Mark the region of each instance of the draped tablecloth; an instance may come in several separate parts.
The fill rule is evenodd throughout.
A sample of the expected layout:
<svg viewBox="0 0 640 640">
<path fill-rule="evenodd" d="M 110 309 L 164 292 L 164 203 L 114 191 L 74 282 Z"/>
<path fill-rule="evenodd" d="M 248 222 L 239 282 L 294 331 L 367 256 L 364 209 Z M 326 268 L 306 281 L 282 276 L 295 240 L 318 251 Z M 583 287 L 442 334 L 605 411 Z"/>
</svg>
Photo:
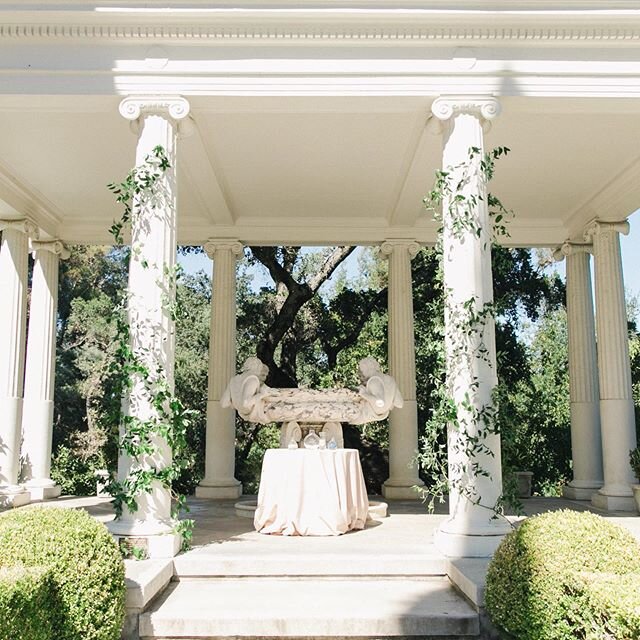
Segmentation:
<svg viewBox="0 0 640 640">
<path fill-rule="evenodd" d="M 339 535 L 351 530 L 364 528 L 368 512 L 368 499 L 358 452 L 354 449 L 268 449 L 263 460 L 257 507 L 253 524 L 258 532 L 268 534 L 316 536 Z"/>
</svg>

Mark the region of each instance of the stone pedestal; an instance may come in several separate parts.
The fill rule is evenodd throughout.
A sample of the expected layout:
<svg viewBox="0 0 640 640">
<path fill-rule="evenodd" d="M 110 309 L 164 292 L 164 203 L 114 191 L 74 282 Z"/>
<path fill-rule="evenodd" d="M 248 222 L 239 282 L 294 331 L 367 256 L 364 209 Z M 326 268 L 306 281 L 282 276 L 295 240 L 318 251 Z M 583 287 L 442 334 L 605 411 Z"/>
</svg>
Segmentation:
<svg viewBox="0 0 640 640">
<path fill-rule="evenodd" d="M 59 258 L 67 259 L 70 254 L 60 241 L 41 242 L 32 241 L 34 261 L 25 374 L 24 407 L 22 419 L 22 479 L 33 500 L 43 500 L 58 497 L 61 490 L 50 477 L 53 428 L 53 414 L 58 283 Z"/>
<path fill-rule="evenodd" d="M 415 352 L 411 260 L 418 253 L 420 246 L 413 240 L 388 240 L 382 244 L 381 251 L 389 259 L 388 292 L 389 373 L 396 381 L 404 401 L 402 408 L 394 408 L 389 415 L 389 478 L 383 483 L 382 492 L 387 499 L 420 499 L 420 493 L 414 488 L 424 485 L 418 474 L 418 467 L 415 460 L 418 449 L 418 434 L 415 371 Z"/>
<path fill-rule="evenodd" d="M 446 556 L 469 557 L 486 557 L 491 555 L 510 528 L 508 523 L 496 517 L 493 509 L 502 494 L 502 476 L 499 434 L 480 432 L 488 426 L 474 417 L 492 406 L 492 391 L 497 383 L 494 321 L 490 313 L 483 322 L 470 323 L 466 318 L 473 312 L 484 315 L 486 305 L 493 301 L 491 261 L 491 222 L 487 212 L 485 186 L 479 167 L 481 158 L 479 154 L 471 162 L 468 151 L 473 147 L 483 152 L 483 124 L 497 115 L 500 107 L 494 98 L 456 97 L 436 99 L 432 106 L 432 113 L 443 122 L 443 167 L 449 174 L 453 189 L 462 179 L 464 187 L 443 201 L 443 259 L 445 298 L 445 345 L 447 364 L 447 387 L 457 406 L 458 425 L 450 425 L 448 432 L 448 456 L 450 491 L 449 502 L 450 516 L 439 528 L 435 536 L 436 545 Z M 463 195 L 468 203 L 475 199 L 475 205 L 471 205 L 471 225 L 458 225 L 459 216 L 465 215 L 453 197 Z M 479 444 L 491 452 L 484 451 L 478 446 L 469 451 L 469 438 L 479 438 Z"/>
<path fill-rule="evenodd" d="M 30 503 L 32 499 L 30 492 L 25 490 L 24 487 L 17 485 L 5 485 L 0 488 L 0 509 L 16 508 Z"/>
<path fill-rule="evenodd" d="M 563 497 L 578 500 L 591 500 L 592 495 L 603 485 L 601 433 L 600 425 L 598 371 L 590 267 L 590 254 L 593 245 L 566 242 L 555 254 L 556 259 L 566 258 L 568 351 L 569 363 L 573 479 L 563 490 Z"/>
<path fill-rule="evenodd" d="M 37 229 L 28 219 L 16 220 L 0 220 L 0 229 L 2 233 L 2 244 L 0 248 L 0 289 L 2 300 L 0 307 L 0 506 L 18 506 L 29 501 L 29 494 L 22 488 L 17 486 L 20 467 L 19 461 L 23 404 L 27 285 L 28 263 L 28 238 L 37 236 Z"/>
<path fill-rule="evenodd" d="M 597 330 L 600 397 L 600 415 L 602 438 L 604 485 L 591 499 L 594 506 L 612 511 L 637 511 L 631 487 L 635 480 L 629 461 L 629 451 L 636 447 L 635 423 L 628 344 L 628 335 L 619 233 L 628 233 L 629 226 L 627 221 L 616 223 L 595 221 L 586 232 L 586 240 L 593 240 L 595 265 L 596 325 Z"/>
<path fill-rule="evenodd" d="M 153 201 L 144 203 L 132 218 L 131 231 L 132 252 L 129 268 L 129 289 L 128 313 L 131 349 L 151 375 L 165 380 L 169 389 L 173 389 L 175 345 L 174 321 L 171 306 L 175 298 L 176 230 L 177 199 L 176 184 L 176 148 L 178 121 L 188 116 L 189 106 L 184 98 L 150 97 L 146 98 L 126 98 L 120 105 L 121 115 L 137 124 L 138 136 L 135 165 L 141 166 L 157 146 L 163 146 L 170 165 L 157 184 Z M 157 481 L 150 492 L 142 493 L 136 500 L 137 508 L 134 513 L 125 508 L 121 518 L 107 525 L 115 537 L 146 548 L 149 558 L 172 557 L 180 549 L 180 536 L 175 531 L 175 522 L 172 517 L 170 491 Z M 172 453 L 166 441 L 159 434 L 152 439 L 156 450 L 155 455 L 134 460 L 121 453 L 118 463 L 118 477 L 123 480 L 131 471 L 151 465 L 158 468 L 171 464 Z M 138 377 L 123 401 L 124 413 L 141 421 L 153 420 L 157 416 L 146 383 Z"/>
<path fill-rule="evenodd" d="M 209 240 L 205 245 L 204 249 L 213 261 L 212 288 L 212 307 L 210 336 L 205 464 L 205 476 L 196 490 L 196 496 L 203 498 L 234 499 L 242 495 L 242 485 L 235 477 L 235 411 L 230 407 L 222 407 L 220 401 L 227 385 L 235 374 L 236 364 L 236 261 L 243 251 L 241 244 L 234 240 Z"/>
</svg>

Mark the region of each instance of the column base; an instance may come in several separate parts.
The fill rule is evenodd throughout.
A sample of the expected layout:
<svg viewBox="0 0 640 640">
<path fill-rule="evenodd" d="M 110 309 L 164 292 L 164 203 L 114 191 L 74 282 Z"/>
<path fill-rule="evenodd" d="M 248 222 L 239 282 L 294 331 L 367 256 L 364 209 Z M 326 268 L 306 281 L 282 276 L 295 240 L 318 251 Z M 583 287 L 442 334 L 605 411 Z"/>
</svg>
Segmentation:
<svg viewBox="0 0 640 640">
<path fill-rule="evenodd" d="M 581 486 L 570 483 L 562 487 L 562 497 L 572 500 L 579 500 L 590 501 L 595 493 L 599 490 L 603 483 L 597 483 L 585 483 L 587 486 Z"/>
<path fill-rule="evenodd" d="M 416 479 L 412 481 L 394 481 L 389 479 L 382 484 L 382 494 L 386 499 L 395 500 L 421 500 L 422 498 L 419 488 L 425 485 L 421 479 Z"/>
<path fill-rule="evenodd" d="M 594 507 L 608 511 L 615 511 L 636 513 L 638 510 L 635 500 L 632 496 L 616 496 L 606 495 L 598 491 L 591 497 L 591 503 Z"/>
<path fill-rule="evenodd" d="M 25 485 L 26 490 L 30 493 L 31 501 L 42 501 L 59 498 L 61 494 L 61 487 L 55 484 L 47 485 L 31 485 L 28 481 Z"/>
<path fill-rule="evenodd" d="M 29 492 L 25 491 L 23 487 L 16 485 L 6 485 L 0 488 L 0 509 L 6 509 L 19 507 L 31 503 L 31 497 Z"/>
<path fill-rule="evenodd" d="M 230 481 L 208 481 L 205 479 L 195 488 L 195 495 L 197 498 L 214 499 L 236 499 L 242 496 L 242 484 L 238 481 L 234 479 Z"/>
<path fill-rule="evenodd" d="M 439 526 L 434 535 L 434 543 L 437 549 L 447 557 L 480 558 L 491 558 L 504 538 L 512 529 L 509 523 L 497 521 L 491 524 L 478 524 L 475 531 L 456 530 L 461 527 L 457 520 L 450 518 Z"/>
<path fill-rule="evenodd" d="M 438 529 L 434 535 L 434 543 L 436 547 L 441 553 L 447 557 L 458 558 L 491 558 L 507 533 L 492 535 L 470 535 L 447 532 Z"/>
<path fill-rule="evenodd" d="M 144 551 L 146 559 L 163 559 L 175 557 L 180 551 L 182 540 L 182 536 L 174 531 L 171 526 L 163 523 L 155 522 L 115 520 L 105 524 L 119 546 L 124 546 L 130 549 L 139 549 Z"/>
</svg>

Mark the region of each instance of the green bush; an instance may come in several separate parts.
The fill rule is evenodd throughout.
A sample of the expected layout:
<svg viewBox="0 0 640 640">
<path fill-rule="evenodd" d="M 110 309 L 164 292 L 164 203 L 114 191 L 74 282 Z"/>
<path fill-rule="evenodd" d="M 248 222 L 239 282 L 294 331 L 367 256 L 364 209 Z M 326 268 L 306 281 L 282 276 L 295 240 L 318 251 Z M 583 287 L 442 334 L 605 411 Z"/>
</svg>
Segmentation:
<svg viewBox="0 0 640 640">
<path fill-rule="evenodd" d="M 38 567 L 27 568 L 23 567 L 0 567 L 0 640 L 54 640 L 51 618 L 51 611 L 54 604 L 55 593 L 50 573 L 46 568 Z"/>
<path fill-rule="evenodd" d="M 12 566 L 41 567 L 48 570 L 53 581 L 55 600 L 48 607 L 51 615 L 54 640 L 118 640 L 124 619 L 125 595 L 124 566 L 116 543 L 103 525 L 84 512 L 64 508 L 21 508 L 0 515 L 0 566 Z"/>
<path fill-rule="evenodd" d="M 87 457 L 79 456 L 78 452 L 63 445 L 60 445 L 54 455 L 52 460 L 51 477 L 61 489 L 63 495 L 86 496 L 96 495 L 96 479 L 95 474 L 96 470 L 103 469 L 107 466 L 103 455 L 97 454 Z"/>
<path fill-rule="evenodd" d="M 487 612 L 496 626 L 518 640 L 574 640 L 578 638 L 608 639 L 604 618 L 608 616 L 605 604 L 601 605 L 599 618 L 585 603 L 597 600 L 599 591 L 580 589 L 579 576 L 600 573 L 616 577 L 640 572 L 640 546 L 628 531 L 588 512 L 558 511 L 531 518 L 506 537 L 496 552 L 488 570 L 485 597 Z M 613 636 L 618 640 L 627 636 Z"/>
<path fill-rule="evenodd" d="M 589 640 L 634 640 L 640 637 L 640 574 L 634 573 L 623 575 L 591 573 L 581 573 L 568 584 L 568 590 L 578 602 L 578 609 L 582 611 L 586 622 L 584 639 Z"/>
</svg>

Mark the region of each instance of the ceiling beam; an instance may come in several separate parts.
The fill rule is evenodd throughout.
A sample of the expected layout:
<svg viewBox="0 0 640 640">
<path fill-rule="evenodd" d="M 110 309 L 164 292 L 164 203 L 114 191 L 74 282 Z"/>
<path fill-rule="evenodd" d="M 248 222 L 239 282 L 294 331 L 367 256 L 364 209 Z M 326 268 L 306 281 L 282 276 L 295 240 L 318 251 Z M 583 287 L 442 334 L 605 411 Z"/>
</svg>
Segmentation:
<svg viewBox="0 0 640 640">
<path fill-rule="evenodd" d="M 39 226 L 41 230 L 53 237 L 57 237 L 57 231 L 63 217 L 54 205 L 35 189 L 16 177 L 7 167 L 0 163 L 0 199 L 21 216 L 28 216 Z"/>
<path fill-rule="evenodd" d="M 214 224 L 233 224 L 234 218 L 229 203 L 229 199 L 219 179 L 220 172 L 212 161 L 211 155 L 207 152 L 200 128 L 194 120 L 194 132 L 180 141 L 179 155 L 183 155 L 185 160 L 179 165 L 189 183 L 191 189 L 210 220 Z"/>
<path fill-rule="evenodd" d="M 640 157 L 635 160 L 597 192 L 589 196 L 569 217 L 566 225 L 569 232 L 567 239 L 582 238 L 586 224 L 596 218 L 603 220 L 616 221 L 623 220 L 640 208 Z"/>
<path fill-rule="evenodd" d="M 401 173 L 402 178 L 399 187 L 396 191 L 396 197 L 388 221 L 391 226 L 414 226 L 421 215 L 427 215 L 421 201 L 415 199 L 415 193 L 421 189 L 424 197 L 430 187 L 432 178 L 429 174 L 429 169 L 433 164 L 433 153 L 434 137 L 428 126 L 429 118 L 424 114 L 420 114 L 416 124 L 416 128 L 412 138 L 415 142 L 408 152 Z"/>
</svg>

